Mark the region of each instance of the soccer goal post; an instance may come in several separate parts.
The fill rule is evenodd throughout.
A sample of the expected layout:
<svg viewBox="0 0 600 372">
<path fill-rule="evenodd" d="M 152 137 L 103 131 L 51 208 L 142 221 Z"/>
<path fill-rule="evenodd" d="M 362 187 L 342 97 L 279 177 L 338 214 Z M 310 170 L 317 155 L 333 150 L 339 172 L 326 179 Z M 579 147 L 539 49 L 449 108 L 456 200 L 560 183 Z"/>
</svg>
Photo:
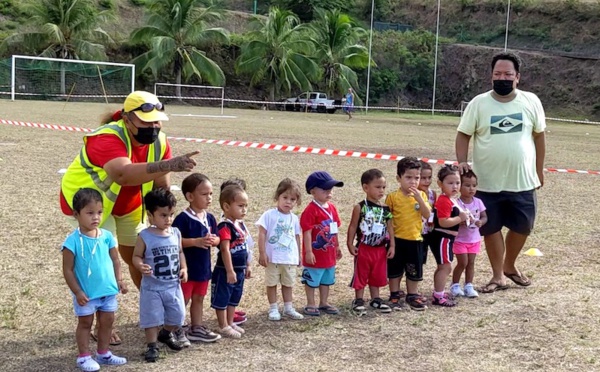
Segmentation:
<svg viewBox="0 0 600 372">
<path fill-rule="evenodd" d="M 224 87 L 197 85 L 184 84 L 166 83 L 154 83 L 154 94 L 159 97 L 174 102 L 184 102 L 196 105 L 219 106 L 221 115 L 224 115 L 224 104 L 225 98 L 224 91 Z"/>
<path fill-rule="evenodd" d="M 27 99 L 69 100 L 86 101 L 103 101 L 107 102 L 111 99 L 121 99 L 135 90 L 135 65 L 131 64 L 38 57 L 18 55 L 13 55 L 11 62 L 11 101 L 17 97 Z"/>
</svg>

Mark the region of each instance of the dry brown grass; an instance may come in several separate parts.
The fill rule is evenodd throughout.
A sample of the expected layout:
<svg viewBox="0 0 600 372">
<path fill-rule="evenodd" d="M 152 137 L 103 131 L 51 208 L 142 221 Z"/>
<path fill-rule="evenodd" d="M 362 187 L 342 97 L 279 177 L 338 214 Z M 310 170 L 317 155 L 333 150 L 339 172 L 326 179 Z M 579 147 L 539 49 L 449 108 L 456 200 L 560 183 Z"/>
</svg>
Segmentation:
<svg viewBox="0 0 600 372">
<path fill-rule="evenodd" d="M 592 204 L 598 189 L 598 176 L 549 174 L 539 196 L 539 216 L 536 229 L 526 245 L 544 251 L 544 257 L 522 256 L 517 263 L 535 283 L 529 289 L 516 288 L 471 300 L 461 300 L 456 309 L 431 309 L 421 313 L 407 311 L 389 315 L 370 314 L 360 319 L 348 313 L 353 291 L 347 287 L 351 274 L 352 261 L 346 253 L 338 268 L 338 284 L 332 288 L 332 302 L 344 309 L 341 316 L 275 323 L 267 321 L 262 268 L 254 268 L 254 279 L 248 281 L 242 305 L 250 313 L 246 335 L 239 341 L 223 340 L 213 345 L 198 345 L 177 354 L 170 353 L 156 365 L 144 364 L 141 356 L 144 346 L 143 332 L 137 328 L 137 292 L 121 296 L 117 323 L 125 343 L 113 350 L 131 361 L 119 371 L 145 370 L 149 371 L 215 369 L 245 370 L 250 371 L 285 369 L 290 371 L 413 368 L 436 371 L 475 370 L 511 371 L 528 370 L 599 370 L 598 349 L 600 342 L 599 307 L 593 296 L 597 289 L 600 210 Z M 81 146 L 81 134 L 0 125 L 1 230 L 0 245 L 5 253 L 0 268 L 0 358 L 3 370 L 50 371 L 75 370 L 75 325 L 70 296 L 61 273 L 59 246 L 70 229 L 58 206 L 59 168 L 66 168 Z M 231 139 L 367 151 L 452 159 L 456 118 L 378 114 L 346 122 L 344 115 L 330 115 L 228 110 L 238 119 L 206 119 L 174 118 L 164 126 L 169 135 L 219 139 Z M 359 176 L 367 168 L 378 167 L 388 176 L 388 188 L 395 189 L 395 162 L 288 153 L 173 141 L 175 155 L 200 148 L 198 171 L 206 173 L 216 185 L 232 175 L 248 180 L 251 205 L 247 220 L 251 225 L 271 203 L 271 196 L 278 181 L 287 175 L 303 183 L 309 172 L 324 168 L 347 184 L 333 196 L 343 219 L 342 237 L 349 218 L 352 204 L 361 199 Z M 549 124 L 547 166 L 598 169 L 600 127 Z M 95 104 L 70 104 L 39 102 L 11 102 L 0 100 L 0 118 L 93 127 L 106 106 Z M 485 284 L 491 273 L 485 252 L 477 261 L 476 284 Z M 434 265 L 427 264 L 422 292 L 430 294 Z M 209 109 L 170 107 L 171 113 L 208 113 Z M 299 309 L 304 303 L 302 286 L 295 287 L 295 304 Z M 215 317 L 206 304 L 209 325 L 215 326 Z M 173 184 L 179 184 L 184 175 L 173 175 Z"/>
</svg>

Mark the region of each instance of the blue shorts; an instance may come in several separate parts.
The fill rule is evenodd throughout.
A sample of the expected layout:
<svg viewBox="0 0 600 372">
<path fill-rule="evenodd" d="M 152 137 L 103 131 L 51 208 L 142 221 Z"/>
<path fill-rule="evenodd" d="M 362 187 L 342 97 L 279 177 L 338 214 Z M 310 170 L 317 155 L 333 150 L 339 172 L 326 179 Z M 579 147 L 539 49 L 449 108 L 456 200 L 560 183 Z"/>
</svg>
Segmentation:
<svg viewBox="0 0 600 372">
<path fill-rule="evenodd" d="M 177 285 L 158 290 L 152 290 L 146 289 L 142 286 L 140 290 L 139 305 L 140 328 L 145 329 L 163 325 L 172 326 L 183 326 L 185 319 L 185 304 L 181 287 L 178 282 Z"/>
<path fill-rule="evenodd" d="M 76 297 L 77 296 L 73 295 L 74 312 L 76 316 L 80 317 L 87 316 L 94 314 L 98 311 L 107 312 L 116 312 L 118 308 L 118 303 L 115 295 L 107 296 L 95 299 L 89 301 L 85 305 L 81 306 L 77 303 Z"/>
<path fill-rule="evenodd" d="M 237 307 L 242 297 L 245 278 L 245 270 L 241 269 L 235 269 L 236 279 L 236 283 L 232 284 L 227 283 L 227 273 L 225 268 L 215 267 L 212 274 L 211 287 L 211 308 L 218 310 L 225 310 L 229 306 Z"/>
<path fill-rule="evenodd" d="M 335 284 L 335 266 L 327 268 L 316 268 L 306 267 L 303 269 L 301 282 L 309 287 L 313 288 L 317 288 L 320 286 L 330 286 Z"/>
</svg>

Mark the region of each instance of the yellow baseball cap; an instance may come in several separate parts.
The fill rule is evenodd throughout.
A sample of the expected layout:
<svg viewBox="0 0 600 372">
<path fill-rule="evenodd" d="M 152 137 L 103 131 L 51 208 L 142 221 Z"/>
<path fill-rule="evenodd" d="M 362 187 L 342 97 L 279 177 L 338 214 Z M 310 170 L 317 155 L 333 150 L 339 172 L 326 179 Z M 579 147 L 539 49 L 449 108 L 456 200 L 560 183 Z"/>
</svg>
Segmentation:
<svg viewBox="0 0 600 372">
<path fill-rule="evenodd" d="M 154 94 L 144 91 L 134 91 L 127 96 L 124 103 L 124 113 L 132 112 L 141 120 L 145 122 L 166 121 L 170 120 L 164 112 L 164 106 Z"/>
</svg>

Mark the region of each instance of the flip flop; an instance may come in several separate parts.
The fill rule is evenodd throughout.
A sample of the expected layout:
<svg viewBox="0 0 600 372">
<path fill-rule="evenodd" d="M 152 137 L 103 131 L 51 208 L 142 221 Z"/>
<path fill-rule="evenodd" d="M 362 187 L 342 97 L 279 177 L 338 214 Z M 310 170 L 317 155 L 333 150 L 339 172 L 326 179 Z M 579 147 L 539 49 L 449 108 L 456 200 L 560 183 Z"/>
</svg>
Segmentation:
<svg viewBox="0 0 600 372">
<path fill-rule="evenodd" d="M 119 336 L 117 330 L 113 329 L 111 333 L 111 336 L 109 344 L 111 346 L 117 346 L 122 344 L 122 341 Z"/>
<path fill-rule="evenodd" d="M 490 282 L 480 289 L 481 294 L 482 293 L 493 293 L 497 291 L 509 289 L 507 285 L 502 285 L 498 283 L 494 282 Z"/>
<path fill-rule="evenodd" d="M 113 330 L 111 334 L 109 345 L 113 346 L 117 346 L 122 344 L 122 341 L 118 335 L 117 331 Z M 90 337 L 93 341 L 97 342 L 98 340 L 97 335 L 94 329 L 94 331 L 90 333 Z"/>
<path fill-rule="evenodd" d="M 505 272 L 504 273 L 505 276 L 516 284 L 520 286 L 526 287 L 532 284 L 531 280 L 521 273 L 514 273 L 510 274 Z"/>
<path fill-rule="evenodd" d="M 320 309 L 315 306 L 307 306 L 305 307 L 304 308 L 304 314 L 310 316 L 320 316 Z"/>
<path fill-rule="evenodd" d="M 331 315 L 335 315 L 339 314 L 339 310 L 336 307 L 329 305 L 325 306 L 321 306 L 317 309 L 327 314 Z"/>
</svg>

